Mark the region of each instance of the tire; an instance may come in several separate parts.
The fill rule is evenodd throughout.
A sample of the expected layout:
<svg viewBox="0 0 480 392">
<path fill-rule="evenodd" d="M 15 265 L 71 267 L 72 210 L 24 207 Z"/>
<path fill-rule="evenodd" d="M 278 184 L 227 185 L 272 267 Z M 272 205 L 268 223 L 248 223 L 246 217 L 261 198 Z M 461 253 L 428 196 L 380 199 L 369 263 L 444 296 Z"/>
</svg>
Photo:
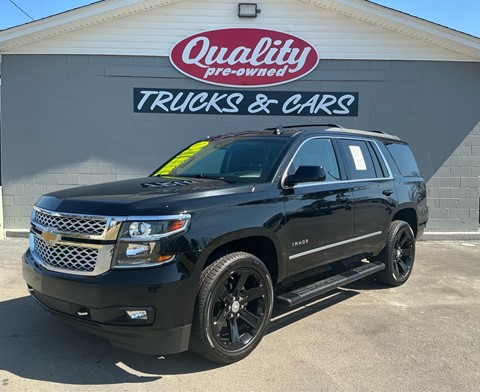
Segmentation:
<svg viewBox="0 0 480 392">
<path fill-rule="evenodd" d="M 242 252 L 234 252 L 220 257 L 204 270 L 201 275 L 199 292 L 196 300 L 190 347 L 194 352 L 211 361 L 222 364 L 229 364 L 240 360 L 248 356 L 259 343 L 263 337 L 270 320 L 273 306 L 273 287 L 270 275 L 264 264 L 256 257 L 250 254 Z"/>
<path fill-rule="evenodd" d="M 385 264 L 385 269 L 375 274 L 376 279 L 380 282 L 392 286 L 399 286 L 405 283 L 410 276 L 412 271 L 415 257 L 415 236 L 411 227 L 406 221 L 392 221 L 389 230 L 386 244 L 377 260 Z"/>
</svg>

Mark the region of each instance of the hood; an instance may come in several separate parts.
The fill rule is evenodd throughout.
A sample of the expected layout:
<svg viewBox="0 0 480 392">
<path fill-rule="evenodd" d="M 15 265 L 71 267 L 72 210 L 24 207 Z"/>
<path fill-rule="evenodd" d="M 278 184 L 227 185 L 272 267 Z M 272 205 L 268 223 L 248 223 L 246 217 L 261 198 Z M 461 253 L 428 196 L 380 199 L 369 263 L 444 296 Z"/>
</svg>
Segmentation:
<svg viewBox="0 0 480 392">
<path fill-rule="evenodd" d="M 150 214 L 159 214 L 170 213 L 167 209 L 178 202 L 187 200 L 198 201 L 207 198 L 232 194 L 251 193 L 255 187 L 251 184 L 237 184 L 228 183 L 222 180 L 210 179 L 198 179 L 167 177 L 145 177 L 140 178 L 88 186 L 77 187 L 51 193 L 41 197 L 36 205 L 51 211 L 98 215 L 120 216 Z"/>
</svg>

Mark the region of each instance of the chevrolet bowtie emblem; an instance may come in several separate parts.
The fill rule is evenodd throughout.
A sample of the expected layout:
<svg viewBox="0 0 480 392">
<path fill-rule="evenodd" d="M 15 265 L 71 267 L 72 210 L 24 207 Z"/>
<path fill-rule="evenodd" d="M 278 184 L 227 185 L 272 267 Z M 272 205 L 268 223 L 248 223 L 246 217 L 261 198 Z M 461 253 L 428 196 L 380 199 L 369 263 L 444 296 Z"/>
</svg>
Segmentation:
<svg viewBox="0 0 480 392">
<path fill-rule="evenodd" d="M 52 245 L 59 241 L 61 236 L 57 234 L 55 234 L 49 231 L 45 231 L 43 232 L 42 232 L 41 236 L 45 242 L 49 245 Z"/>
</svg>

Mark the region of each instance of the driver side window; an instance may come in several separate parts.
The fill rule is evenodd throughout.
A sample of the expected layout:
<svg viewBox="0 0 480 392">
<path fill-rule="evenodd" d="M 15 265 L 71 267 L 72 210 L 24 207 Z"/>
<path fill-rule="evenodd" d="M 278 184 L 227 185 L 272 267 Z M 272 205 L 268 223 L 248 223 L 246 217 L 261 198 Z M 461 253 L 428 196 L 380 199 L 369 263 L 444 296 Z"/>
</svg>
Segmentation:
<svg viewBox="0 0 480 392">
<path fill-rule="evenodd" d="M 338 165 L 334 149 L 330 139 L 322 138 L 318 138 L 316 139 L 311 139 L 305 142 L 299 149 L 296 154 L 292 163 L 289 168 L 288 173 L 289 175 L 293 175 L 299 166 L 323 166 L 327 175 L 326 181 L 336 181 L 340 180 L 340 177 Z"/>
</svg>

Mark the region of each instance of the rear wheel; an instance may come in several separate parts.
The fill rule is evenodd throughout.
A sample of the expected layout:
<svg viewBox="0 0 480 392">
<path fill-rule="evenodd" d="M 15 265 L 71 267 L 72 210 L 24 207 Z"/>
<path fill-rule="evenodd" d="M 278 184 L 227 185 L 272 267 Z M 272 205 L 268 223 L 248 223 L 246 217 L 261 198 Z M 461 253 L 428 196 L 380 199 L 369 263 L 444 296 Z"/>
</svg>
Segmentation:
<svg viewBox="0 0 480 392">
<path fill-rule="evenodd" d="M 273 285 L 268 271 L 264 264 L 257 258 L 250 254 L 242 252 L 234 252 L 219 258 L 203 271 L 201 278 L 201 286 L 197 297 L 192 328 L 191 347 L 196 353 L 212 361 L 223 364 L 231 363 L 242 359 L 249 355 L 258 344 L 264 335 L 270 320 L 273 304 Z"/>
<path fill-rule="evenodd" d="M 386 244 L 379 256 L 378 259 L 385 264 L 385 269 L 379 272 L 375 276 L 378 281 L 393 286 L 399 286 L 407 281 L 412 271 L 415 257 L 415 236 L 412 229 L 408 223 L 403 221 L 393 221 L 390 226 Z"/>
</svg>

